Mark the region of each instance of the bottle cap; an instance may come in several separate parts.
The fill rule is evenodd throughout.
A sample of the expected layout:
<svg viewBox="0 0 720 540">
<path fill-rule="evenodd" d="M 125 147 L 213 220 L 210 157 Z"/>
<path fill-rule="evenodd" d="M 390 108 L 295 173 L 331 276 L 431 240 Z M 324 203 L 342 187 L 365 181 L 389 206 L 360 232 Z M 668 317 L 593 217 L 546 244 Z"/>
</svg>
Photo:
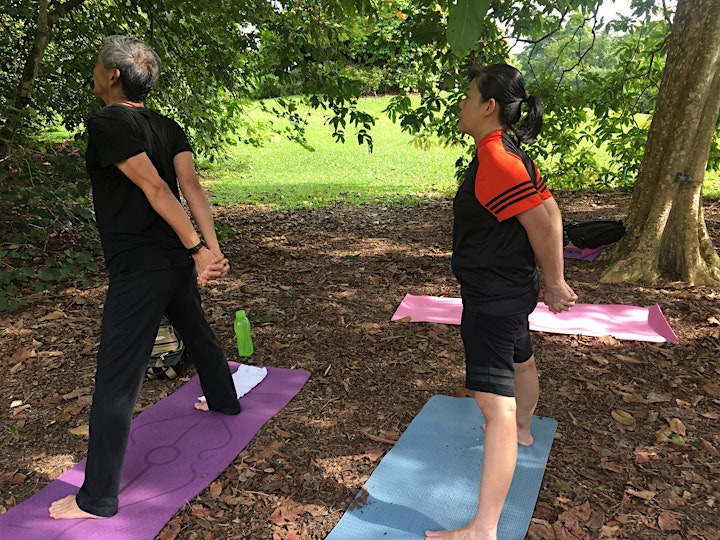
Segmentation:
<svg viewBox="0 0 720 540">
<path fill-rule="evenodd" d="M 243 310 L 239 310 L 237 311 L 236 312 L 236 317 L 244 317 L 245 315 L 245 311 Z"/>
</svg>

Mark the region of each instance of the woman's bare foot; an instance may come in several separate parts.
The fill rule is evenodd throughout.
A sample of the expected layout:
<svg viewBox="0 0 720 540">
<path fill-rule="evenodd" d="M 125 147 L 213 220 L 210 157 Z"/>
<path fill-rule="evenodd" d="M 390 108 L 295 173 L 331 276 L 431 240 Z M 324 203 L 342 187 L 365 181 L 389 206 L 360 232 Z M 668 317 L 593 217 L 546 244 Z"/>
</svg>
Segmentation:
<svg viewBox="0 0 720 540">
<path fill-rule="evenodd" d="M 530 432 L 529 428 L 525 429 L 518 428 L 517 427 L 518 439 L 518 444 L 525 446 L 530 446 L 533 444 L 534 440 Z M 486 431 L 487 424 L 482 424 L 482 429 Z"/>
<path fill-rule="evenodd" d="M 206 400 L 201 402 L 198 402 L 194 404 L 194 408 L 198 410 L 205 411 L 209 411 L 209 407 Z"/>
<path fill-rule="evenodd" d="M 463 386 L 459 387 L 457 387 L 454 391 L 454 396 L 457 397 L 474 397 L 475 394 L 474 391 L 470 390 Z"/>
<path fill-rule="evenodd" d="M 518 432 L 518 443 L 523 446 L 530 446 L 533 444 L 534 440 L 532 436 L 529 428 L 522 429 L 518 427 L 517 434 Z"/>
<path fill-rule="evenodd" d="M 49 508 L 49 514 L 54 519 L 107 519 L 104 517 L 91 514 L 80 509 L 77 504 L 75 495 L 70 495 L 66 497 L 53 502 Z"/>
<path fill-rule="evenodd" d="M 477 531 L 472 530 L 466 526 L 466 527 L 460 529 L 441 531 L 425 531 L 425 539 L 464 540 L 490 540 L 495 539 L 495 535 L 487 535 L 483 536 L 483 534 Z"/>
</svg>

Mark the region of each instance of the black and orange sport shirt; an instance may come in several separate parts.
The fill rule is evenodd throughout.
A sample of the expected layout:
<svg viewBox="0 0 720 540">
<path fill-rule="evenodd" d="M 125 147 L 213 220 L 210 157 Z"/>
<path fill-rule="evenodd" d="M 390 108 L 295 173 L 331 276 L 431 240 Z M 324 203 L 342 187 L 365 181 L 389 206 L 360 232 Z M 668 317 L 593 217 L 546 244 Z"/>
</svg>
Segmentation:
<svg viewBox="0 0 720 540">
<path fill-rule="evenodd" d="M 505 131 L 499 130 L 488 135 L 478 143 L 476 154 L 455 197 L 453 206 L 454 216 L 452 269 L 459 282 L 464 305 L 478 312 L 499 315 L 533 311 L 538 298 L 539 286 L 535 257 L 524 228 L 515 216 L 537 206 L 552 196 L 541 177 L 534 162 Z"/>
</svg>

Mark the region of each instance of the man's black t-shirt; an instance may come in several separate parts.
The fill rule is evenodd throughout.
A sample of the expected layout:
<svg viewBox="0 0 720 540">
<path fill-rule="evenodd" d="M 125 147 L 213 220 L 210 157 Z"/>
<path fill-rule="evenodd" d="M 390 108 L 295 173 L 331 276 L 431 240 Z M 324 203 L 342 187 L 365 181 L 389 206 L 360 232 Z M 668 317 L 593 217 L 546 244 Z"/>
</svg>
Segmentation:
<svg viewBox="0 0 720 540">
<path fill-rule="evenodd" d="M 144 107 L 113 105 L 100 110 L 90 118 L 87 125 L 89 136 L 86 163 L 92 186 L 94 208 L 104 254 L 111 274 L 127 270 L 157 270 L 192 264 L 192 259 L 170 226 L 152 207 L 141 189 L 122 173 L 114 164 L 144 152 L 148 154 L 159 173 L 179 200 L 179 192 L 173 164 L 173 157 L 182 151 L 192 151 L 187 138 L 177 122 Z"/>
</svg>

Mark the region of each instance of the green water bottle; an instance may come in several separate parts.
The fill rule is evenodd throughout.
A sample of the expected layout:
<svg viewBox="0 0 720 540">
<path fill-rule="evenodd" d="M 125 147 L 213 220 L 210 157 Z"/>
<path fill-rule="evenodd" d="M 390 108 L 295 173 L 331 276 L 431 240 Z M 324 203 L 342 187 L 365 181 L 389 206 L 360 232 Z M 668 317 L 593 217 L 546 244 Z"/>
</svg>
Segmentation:
<svg viewBox="0 0 720 540">
<path fill-rule="evenodd" d="M 244 310 L 238 310 L 236 313 L 236 318 L 234 324 L 234 329 L 237 340 L 238 354 L 245 357 L 252 355 L 253 351 L 253 347 L 250 329 L 250 323 L 246 315 Z"/>
</svg>

